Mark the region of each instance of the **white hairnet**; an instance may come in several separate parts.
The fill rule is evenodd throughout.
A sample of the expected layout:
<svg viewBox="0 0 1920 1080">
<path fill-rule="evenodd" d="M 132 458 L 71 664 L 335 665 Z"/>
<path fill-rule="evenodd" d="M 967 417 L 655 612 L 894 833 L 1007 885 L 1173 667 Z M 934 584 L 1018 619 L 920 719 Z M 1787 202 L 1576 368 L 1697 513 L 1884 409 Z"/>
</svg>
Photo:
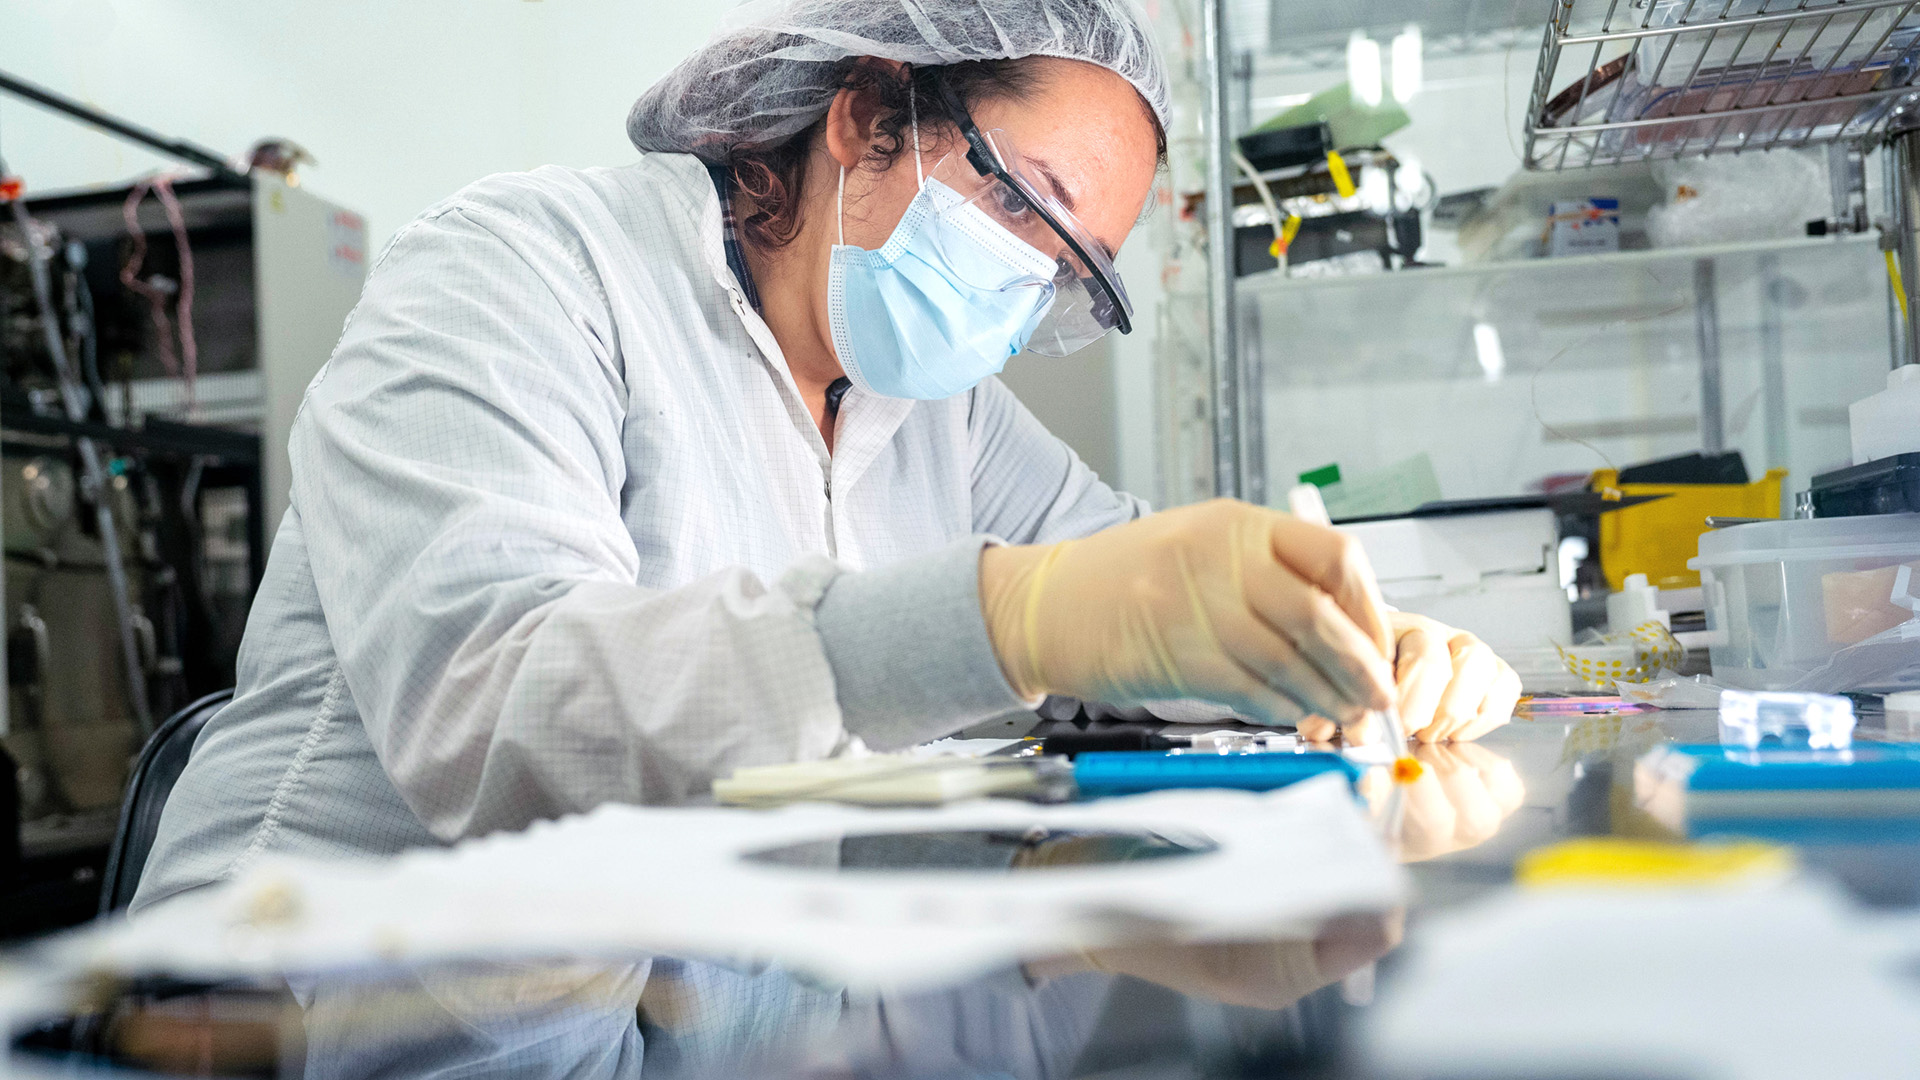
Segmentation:
<svg viewBox="0 0 1920 1080">
<path fill-rule="evenodd" d="M 1134 0 L 750 0 L 729 12 L 713 39 L 643 94 L 630 113 L 627 130 L 635 145 L 645 151 L 692 152 L 717 161 L 731 145 L 772 146 L 807 128 L 826 111 L 839 87 L 836 64 L 848 57 L 871 56 L 923 66 L 945 65 L 963 61 L 1048 56 L 1088 61 L 1116 72 L 1136 87 L 1164 128 L 1168 126 L 1169 103 L 1165 68 L 1143 13 Z"/>
</svg>

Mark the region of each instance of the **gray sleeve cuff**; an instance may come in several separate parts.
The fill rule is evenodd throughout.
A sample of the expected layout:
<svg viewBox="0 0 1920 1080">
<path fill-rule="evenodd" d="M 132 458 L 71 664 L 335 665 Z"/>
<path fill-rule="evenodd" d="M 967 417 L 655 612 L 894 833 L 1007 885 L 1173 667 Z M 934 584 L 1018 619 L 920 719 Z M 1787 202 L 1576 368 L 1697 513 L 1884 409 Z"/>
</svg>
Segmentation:
<svg viewBox="0 0 1920 1080">
<path fill-rule="evenodd" d="M 845 727 L 875 749 L 897 749 L 942 737 L 970 724 L 1029 706 L 1009 686 L 990 644 L 980 608 L 978 576 L 979 554 L 990 539 L 976 535 L 929 555 L 870 571 L 841 574 L 832 581 L 815 611 L 814 621 L 832 671 Z"/>
</svg>

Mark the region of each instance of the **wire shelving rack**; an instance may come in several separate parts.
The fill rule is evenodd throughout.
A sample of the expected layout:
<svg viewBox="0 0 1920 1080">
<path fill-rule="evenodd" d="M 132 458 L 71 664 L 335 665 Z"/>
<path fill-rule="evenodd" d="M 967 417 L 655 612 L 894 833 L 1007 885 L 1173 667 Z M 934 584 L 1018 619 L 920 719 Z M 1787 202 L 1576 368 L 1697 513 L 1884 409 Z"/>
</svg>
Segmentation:
<svg viewBox="0 0 1920 1080">
<path fill-rule="evenodd" d="M 1527 167 L 1544 170 L 1879 139 L 1920 103 L 1915 77 L 1920 68 L 1920 4 L 1910 0 L 1554 0 L 1525 122 Z"/>
</svg>

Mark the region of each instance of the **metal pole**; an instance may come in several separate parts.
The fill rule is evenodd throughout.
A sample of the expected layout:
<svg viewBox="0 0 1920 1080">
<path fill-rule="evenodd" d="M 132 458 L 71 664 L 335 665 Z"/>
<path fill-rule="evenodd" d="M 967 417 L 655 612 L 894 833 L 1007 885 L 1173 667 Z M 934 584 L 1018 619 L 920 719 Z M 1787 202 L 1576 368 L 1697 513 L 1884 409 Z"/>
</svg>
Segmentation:
<svg viewBox="0 0 1920 1080">
<path fill-rule="evenodd" d="M 100 451 L 94 439 L 82 437 L 76 440 L 82 467 L 82 492 L 94 505 L 99 539 L 103 548 L 103 560 L 118 621 L 129 706 L 143 734 L 152 734 L 153 724 L 146 691 L 145 668 L 138 646 L 133 607 L 110 497 L 111 487 Z M 64 407 L 70 421 L 85 421 L 88 398 L 66 352 L 62 332 L 53 304 L 47 254 L 35 235 L 23 201 L 15 199 L 10 206 L 28 254 L 29 271 L 48 352 L 54 364 Z"/>
<path fill-rule="evenodd" d="M 1715 265 L 1711 258 L 1696 259 L 1694 270 L 1695 314 L 1700 370 L 1700 432 L 1703 451 L 1709 455 L 1725 452 L 1721 357 L 1715 288 Z"/>
<path fill-rule="evenodd" d="M 1242 50 L 1234 56 L 1233 69 L 1233 78 L 1235 109 L 1230 122 L 1226 127 L 1228 131 L 1250 130 L 1254 122 L 1252 114 L 1252 89 L 1254 78 L 1254 54 L 1252 50 Z"/>
<path fill-rule="evenodd" d="M 1902 355 L 1908 363 L 1920 358 L 1920 324 L 1915 321 L 1920 314 L 1920 129 L 1908 129 L 1891 136 L 1888 147 L 1892 160 L 1895 188 L 1888 194 L 1896 212 L 1896 234 L 1894 238 L 1905 298 L 1905 311 Z"/>
<path fill-rule="evenodd" d="M 231 178 L 240 176 L 220 154 L 185 140 L 171 138 L 123 120 L 0 70 L 0 89 L 42 106 L 177 159 L 212 169 L 216 174 Z"/>
<path fill-rule="evenodd" d="M 1235 269 L 1232 218 L 1232 172 L 1229 91 L 1231 60 L 1225 15 L 1227 0 L 1201 0 L 1207 91 L 1208 168 L 1205 200 L 1208 252 L 1210 361 L 1214 446 L 1214 491 L 1219 496 L 1238 497 L 1240 493 L 1240 356 L 1234 312 Z"/>
<path fill-rule="evenodd" d="M 1881 174 L 1881 195 L 1885 211 L 1884 223 L 1878 226 L 1878 246 L 1883 256 L 1892 255 L 1898 267 L 1900 245 L 1902 201 L 1898 196 L 1898 180 L 1891 143 L 1879 146 L 1877 156 Z M 1890 367 L 1896 368 L 1906 361 L 1906 336 L 1905 321 L 1901 315 L 1903 300 L 1889 275 L 1887 293 L 1887 327 Z"/>
<path fill-rule="evenodd" d="M 1789 469 L 1789 436 L 1784 367 L 1783 310 L 1796 285 L 1779 274 L 1777 257 L 1767 254 L 1760 259 L 1760 349 L 1762 396 L 1766 427 L 1766 468 Z M 1791 498 L 1783 488 L 1782 517 L 1791 516 Z"/>
</svg>

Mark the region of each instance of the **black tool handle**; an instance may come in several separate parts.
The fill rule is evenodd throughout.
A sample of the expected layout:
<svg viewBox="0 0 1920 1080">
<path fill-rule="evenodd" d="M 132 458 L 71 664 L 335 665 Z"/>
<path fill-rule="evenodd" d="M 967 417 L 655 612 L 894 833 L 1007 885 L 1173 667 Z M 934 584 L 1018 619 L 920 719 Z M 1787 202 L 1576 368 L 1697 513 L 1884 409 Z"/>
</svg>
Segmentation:
<svg viewBox="0 0 1920 1080">
<path fill-rule="evenodd" d="M 1163 736 L 1142 730 L 1126 730 L 1106 732 L 1072 732 L 1046 736 L 1042 740 L 1043 754 L 1072 756 L 1083 752 L 1133 752 L 1171 749 L 1177 744 Z"/>
</svg>

